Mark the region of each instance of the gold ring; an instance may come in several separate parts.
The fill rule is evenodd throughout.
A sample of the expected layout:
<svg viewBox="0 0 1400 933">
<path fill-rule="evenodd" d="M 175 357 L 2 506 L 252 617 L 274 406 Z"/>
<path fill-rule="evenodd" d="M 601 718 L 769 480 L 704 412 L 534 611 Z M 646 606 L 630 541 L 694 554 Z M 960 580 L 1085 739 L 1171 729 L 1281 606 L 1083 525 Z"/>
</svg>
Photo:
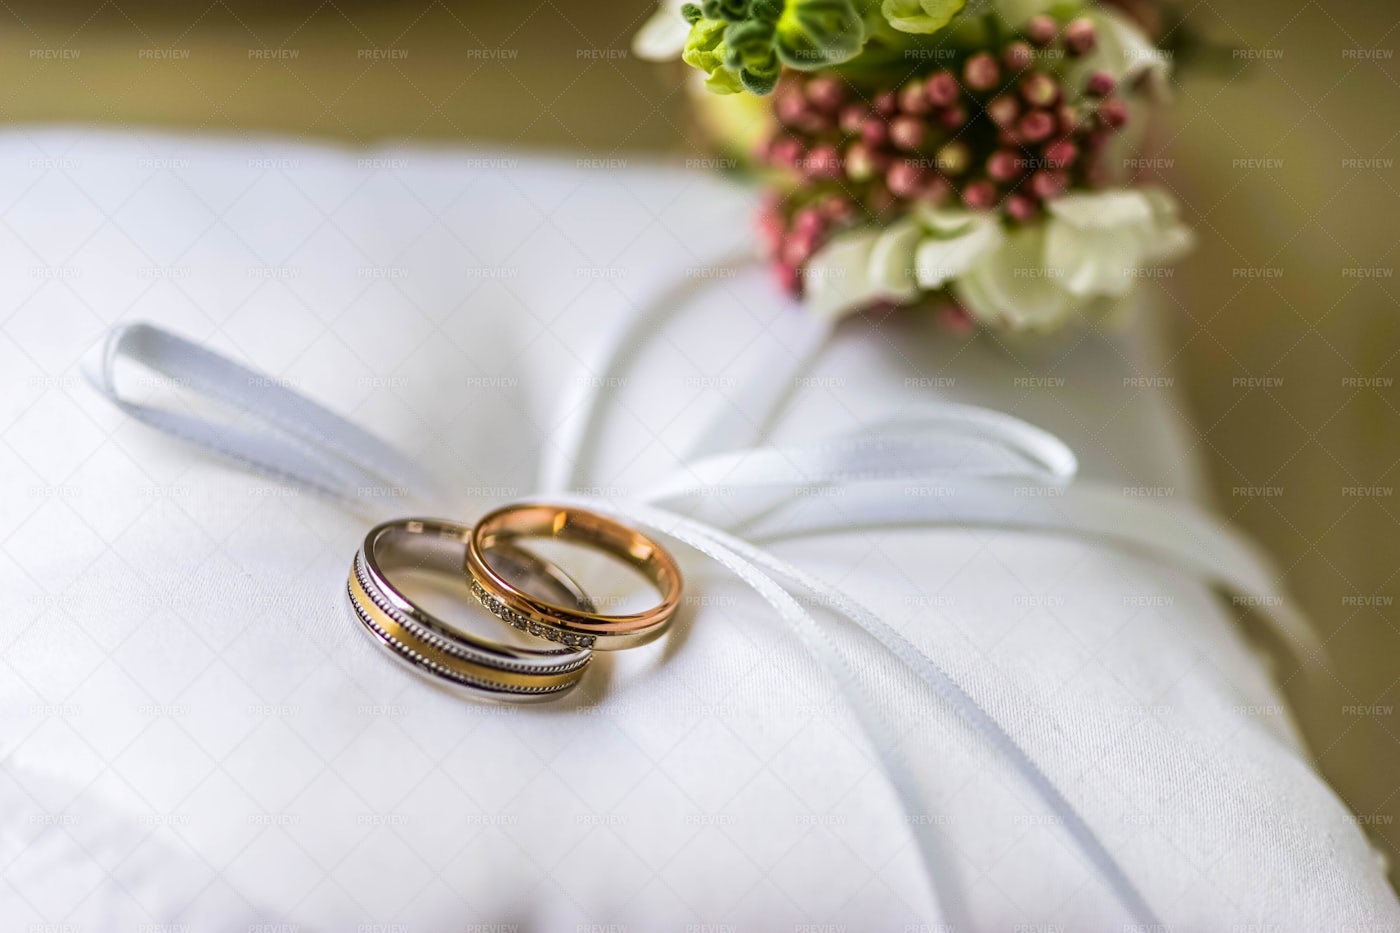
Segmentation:
<svg viewBox="0 0 1400 933">
<path fill-rule="evenodd" d="M 389 578 L 395 571 L 414 570 L 433 572 L 459 581 L 471 529 L 457 523 L 428 519 L 404 519 L 383 523 L 370 531 L 352 563 L 346 588 L 354 614 L 368 634 L 396 660 L 411 670 L 459 693 L 479 698 L 517 702 L 557 698 L 578 684 L 592 655 L 586 647 L 516 647 L 473 635 L 448 624 L 414 603 Z M 585 611 L 593 605 L 570 578 L 549 562 L 504 542 L 490 556 L 505 574 Z"/>
<path fill-rule="evenodd" d="M 488 611 L 519 630 L 570 646 L 611 650 L 636 646 L 652 641 L 664 632 L 680 603 L 682 580 L 678 564 L 663 547 L 641 533 L 601 515 L 578 508 L 543 504 L 516 504 L 486 514 L 472 530 L 466 553 L 466 568 L 471 578 L 472 591 Z M 637 570 L 655 586 L 661 597 L 660 603 L 647 611 L 621 615 L 603 615 L 590 608 L 570 606 L 533 595 L 514 585 L 485 560 L 484 554 L 503 545 L 510 546 L 517 538 L 550 538 L 574 543 L 610 554 Z"/>
</svg>

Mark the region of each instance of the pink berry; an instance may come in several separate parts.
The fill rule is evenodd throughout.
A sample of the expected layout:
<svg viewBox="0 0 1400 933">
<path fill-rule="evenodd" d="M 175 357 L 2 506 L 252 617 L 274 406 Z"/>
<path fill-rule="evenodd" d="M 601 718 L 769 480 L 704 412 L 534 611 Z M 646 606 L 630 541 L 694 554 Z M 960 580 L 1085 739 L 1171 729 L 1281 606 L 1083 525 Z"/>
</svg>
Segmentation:
<svg viewBox="0 0 1400 933">
<path fill-rule="evenodd" d="M 979 180 L 971 183 L 965 187 L 962 194 L 964 202 L 968 207 L 977 210 L 988 210 L 996 204 L 997 192 L 995 187 L 991 182 L 984 180 Z"/>
<path fill-rule="evenodd" d="M 877 95 L 874 100 L 874 107 L 877 112 L 885 116 L 891 116 L 898 110 L 897 97 L 893 91 L 886 91 Z"/>
<path fill-rule="evenodd" d="M 776 262 L 771 267 L 778 285 L 786 293 L 794 297 L 800 297 L 802 292 L 802 281 L 798 266 L 783 262 Z"/>
<path fill-rule="evenodd" d="M 1003 149 L 995 152 L 989 157 L 987 164 L 987 175 L 998 182 L 1008 182 L 1017 178 L 1021 173 L 1021 158 L 1017 153 L 1010 150 Z"/>
<path fill-rule="evenodd" d="M 1014 41 L 1004 48 L 1002 54 L 1002 61 L 1008 70 L 1014 72 L 1020 72 L 1030 67 L 1034 59 L 1034 51 L 1030 45 L 1023 41 Z"/>
<path fill-rule="evenodd" d="M 1086 18 L 1081 17 L 1070 21 L 1066 26 L 1064 32 L 1064 42 L 1067 52 L 1073 56 L 1083 55 L 1094 48 L 1097 42 L 1096 30 L 1092 21 Z"/>
<path fill-rule="evenodd" d="M 939 175 L 935 174 L 925 180 L 923 188 L 919 194 L 919 199 L 928 203 L 937 204 L 944 202 L 951 191 L 951 186 L 947 180 Z"/>
<path fill-rule="evenodd" d="M 1035 71 L 1024 76 L 1019 85 L 1020 94 L 1029 105 L 1039 107 L 1049 107 L 1055 104 L 1060 96 L 1060 87 L 1058 82 L 1051 76 L 1043 72 Z"/>
<path fill-rule="evenodd" d="M 794 168 L 804 155 L 804 150 L 800 141 L 790 136 L 784 136 L 775 141 L 770 150 L 770 160 L 775 166 L 787 168 Z"/>
<path fill-rule="evenodd" d="M 965 336 L 973 332 L 976 328 L 975 321 L 969 312 L 961 305 L 955 302 L 951 302 L 943 307 L 939 312 L 940 322 L 945 329 L 957 336 Z"/>
<path fill-rule="evenodd" d="M 876 147 L 884 145 L 889 137 L 889 127 L 883 118 L 876 116 L 870 116 L 861 127 L 861 140 L 869 146 Z"/>
<path fill-rule="evenodd" d="M 1069 166 L 1078 155 L 1077 147 L 1067 139 L 1061 139 L 1049 145 L 1045 150 L 1045 159 L 1050 168 L 1064 168 Z"/>
<path fill-rule="evenodd" d="M 815 239 L 793 234 L 787 237 L 781 246 L 778 255 L 779 261 L 790 266 L 797 267 L 806 262 L 816 248 Z"/>
<path fill-rule="evenodd" d="M 1030 182 L 1030 189 L 1034 195 L 1042 200 L 1048 200 L 1063 194 L 1067 188 L 1068 182 L 1067 176 L 1062 172 L 1046 170 L 1041 170 L 1032 175 Z"/>
<path fill-rule="evenodd" d="M 1049 137 L 1055 131 L 1055 119 L 1045 110 L 1033 110 L 1022 116 L 1017 125 L 1017 136 L 1026 143 L 1037 143 Z"/>
<path fill-rule="evenodd" d="M 1115 80 L 1112 75 L 1100 70 L 1096 70 L 1090 74 L 1086 82 L 1086 91 L 1090 96 L 1099 97 L 1105 97 L 1112 93 L 1116 85 Z"/>
<path fill-rule="evenodd" d="M 1036 202 L 1020 193 L 1013 193 L 1005 199 L 1004 206 L 1008 214 L 1015 219 L 1022 222 L 1028 221 L 1034 217 L 1037 211 Z"/>
<path fill-rule="evenodd" d="M 876 159 L 870 147 L 864 143 L 856 142 L 848 147 L 845 154 L 845 164 L 847 177 L 855 181 L 863 181 L 872 177 L 879 169 Z"/>
<path fill-rule="evenodd" d="M 950 71 L 942 70 L 928 77 L 925 85 L 928 98 L 933 105 L 939 107 L 946 107 L 956 102 L 960 94 L 960 89 L 956 79 Z"/>
<path fill-rule="evenodd" d="M 935 161 L 938 169 L 946 175 L 960 175 L 966 172 L 970 166 L 971 160 L 971 151 L 966 143 L 955 139 L 938 150 Z"/>
<path fill-rule="evenodd" d="M 968 121 L 967 111 L 960 104 L 941 109 L 938 114 L 939 125 L 950 130 L 957 130 L 963 127 Z"/>
<path fill-rule="evenodd" d="M 805 122 L 808 112 L 808 105 L 801 92 L 795 89 L 788 89 L 781 93 L 775 103 L 775 112 L 780 122 L 789 126 L 795 126 Z"/>
<path fill-rule="evenodd" d="M 905 150 L 914 151 L 920 149 L 925 143 L 927 136 L 927 125 L 915 116 L 899 116 L 891 123 L 889 133 L 891 142 L 897 147 Z"/>
<path fill-rule="evenodd" d="M 1115 130 L 1123 128 L 1129 122 L 1129 113 L 1127 105 L 1121 100 L 1114 98 L 1102 102 L 1097 109 L 1098 116 L 1105 126 Z"/>
<path fill-rule="evenodd" d="M 809 153 L 805 163 L 808 176 L 812 178 L 836 178 L 842 175 L 842 161 L 838 152 L 834 146 L 825 144 L 813 148 Z"/>
<path fill-rule="evenodd" d="M 900 198 L 911 198 L 918 194 L 923 182 L 924 174 L 921 168 L 915 164 L 908 161 L 896 161 L 890 168 L 886 175 L 886 183 L 890 192 Z"/>
<path fill-rule="evenodd" d="M 811 236 L 819 235 L 824 229 L 825 221 L 818 209 L 811 206 L 800 208 L 794 215 L 792 227 L 793 231 L 799 234 Z"/>
<path fill-rule="evenodd" d="M 1019 113 L 1019 105 L 1014 97 L 1007 95 L 1000 95 L 988 103 L 987 108 L 988 117 L 997 125 L 1004 127 L 1012 124 L 1015 120 Z"/>
<path fill-rule="evenodd" d="M 889 155 L 868 146 L 864 143 L 851 143 L 846 152 L 846 177 L 854 181 L 867 181 L 889 166 Z"/>
<path fill-rule="evenodd" d="M 845 87 L 839 79 L 829 75 L 819 75 L 807 82 L 805 89 L 806 98 L 817 107 L 828 112 L 835 112 L 845 100 Z"/>
<path fill-rule="evenodd" d="M 1000 79 L 1000 70 L 994 57 L 990 53 L 982 52 L 972 56 L 964 65 L 964 80 L 967 86 L 975 90 L 982 91 L 989 90 L 996 86 Z"/>
<path fill-rule="evenodd" d="M 765 255 L 771 256 L 776 252 L 780 245 L 785 232 L 782 226 L 781 219 L 774 214 L 763 214 L 758 221 L 758 236 Z"/>
<path fill-rule="evenodd" d="M 860 104 L 849 104 L 840 111 L 838 123 L 840 129 L 847 134 L 854 134 L 859 132 L 869 115 L 869 109 Z"/>
<path fill-rule="evenodd" d="M 907 114 L 920 115 L 928 113 L 932 108 L 924 83 L 919 81 L 912 81 L 904 86 L 900 91 L 898 97 L 898 103 L 900 110 Z"/>
<path fill-rule="evenodd" d="M 1080 129 L 1080 118 L 1078 112 L 1072 107 L 1063 103 L 1056 111 L 1056 122 L 1058 132 L 1063 135 L 1071 135 Z"/>
<path fill-rule="evenodd" d="M 1047 47 L 1053 43 L 1058 34 L 1058 27 L 1056 21 L 1048 15 L 1040 14 L 1033 17 L 1025 23 L 1024 31 L 1028 39 L 1035 45 L 1042 48 Z"/>
</svg>

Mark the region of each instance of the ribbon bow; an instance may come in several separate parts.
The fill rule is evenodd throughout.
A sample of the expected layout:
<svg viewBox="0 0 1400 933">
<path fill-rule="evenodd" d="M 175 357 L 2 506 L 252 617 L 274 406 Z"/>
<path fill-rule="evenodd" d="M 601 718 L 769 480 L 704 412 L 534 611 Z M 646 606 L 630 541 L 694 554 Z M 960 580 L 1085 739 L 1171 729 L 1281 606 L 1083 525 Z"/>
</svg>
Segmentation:
<svg viewBox="0 0 1400 933">
<path fill-rule="evenodd" d="M 587 507 L 683 543 L 721 564 L 767 601 L 834 678 L 908 813 L 922 812 L 918 784 L 897 751 L 888 718 L 861 684 L 830 634 L 834 616 L 866 631 L 1002 755 L 1045 803 L 1141 928 L 1161 928 L 1155 914 L 1128 875 L 1049 777 L 952 675 L 890 625 L 831 585 L 768 552 L 763 545 L 785 538 L 859 528 L 982 526 L 1032 530 L 1092 539 L 1184 570 L 1262 609 L 1274 628 L 1302 659 L 1316 651 L 1315 636 L 1274 582 L 1274 572 L 1247 541 L 1195 507 L 1129 499 L 1112 490 L 1074 481 L 1077 465 L 1073 452 L 1056 437 L 1019 419 L 975 406 L 939 405 L 853 431 L 785 447 L 753 443 L 767 419 L 750 420 L 729 409 L 708 427 L 684 464 L 633 499 L 621 500 L 573 492 L 591 427 L 620 363 L 655 322 L 644 314 L 621 318 L 603 341 L 603 357 L 566 407 L 570 414 L 542 466 L 540 488 L 549 501 Z M 88 378 L 100 393 L 134 418 L 253 469 L 357 508 L 390 492 L 396 507 L 443 502 L 442 487 L 402 452 L 277 381 L 160 328 L 138 323 L 114 328 Z M 115 370 L 124 357 L 226 407 L 235 419 L 221 422 L 133 402 L 119 392 Z M 811 317 L 793 359 L 762 368 L 744 388 L 744 397 L 771 419 L 798 373 L 826 343 L 834 323 Z M 968 929 L 935 820 L 910 821 L 939 921 Z M 957 495 L 921 498 L 901 494 L 910 484 L 932 480 L 952 485 Z M 1016 486 L 1057 487 L 1052 496 L 1012 496 Z M 798 594 L 815 597 L 825 614 L 809 612 Z"/>
</svg>

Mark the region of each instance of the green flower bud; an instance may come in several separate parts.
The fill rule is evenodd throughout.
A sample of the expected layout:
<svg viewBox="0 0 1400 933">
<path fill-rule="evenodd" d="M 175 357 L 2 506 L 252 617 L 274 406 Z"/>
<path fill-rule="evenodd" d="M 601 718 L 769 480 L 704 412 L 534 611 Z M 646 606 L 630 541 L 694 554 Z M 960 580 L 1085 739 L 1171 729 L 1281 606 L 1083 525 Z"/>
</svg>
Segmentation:
<svg viewBox="0 0 1400 933">
<path fill-rule="evenodd" d="M 725 65 L 735 71 L 747 69 L 758 74 L 776 73 L 779 64 L 773 50 L 774 28 L 772 24 L 754 20 L 729 25 L 724 38 L 726 48 Z"/>
<path fill-rule="evenodd" d="M 681 57 L 684 62 L 699 70 L 711 75 L 715 70 L 723 67 L 726 51 L 724 41 L 726 30 L 726 23 L 717 20 L 701 19 L 693 23 Z"/>
<path fill-rule="evenodd" d="M 852 0 L 789 0 L 776 22 L 775 41 L 776 54 L 783 64 L 799 70 L 812 70 L 848 61 L 859 53 L 866 40 L 865 25 Z"/>
<path fill-rule="evenodd" d="M 749 13 L 749 0 L 703 0 L 701 7 L 705 18 L 730 22 L 737 22 L 746 19 Z"/>
<path fill-rule="evenodd" d="M 761 97 L 772 92 L 784 66 L 802 70 L 812 70 L 842 63 L 858 55 L 868 35 L 856 3 L 870 0 L 705 0 L 700 4 L 687 4 L 682 11 L 691 28 L 681 58 L 707 75 L 706 87 L 721 94 L 746 90 Z"/>
<path fill-rule="evenodd" d="M 739 80 L 744 89 L 757 96 L 765 96 L 772 93 L 777 83 L 778 74 L 776 70 L 771 74 L 759 74 L 743 68 L 739 73 Z"/>
<path fill-rule="evenodd" d="M 883 0 L 881 7 L 882 14 L 892 27 L 902 32 L 921 34 L 934 33 L 946 26 L 965 5 L 966 0 Z"/>
</svg>

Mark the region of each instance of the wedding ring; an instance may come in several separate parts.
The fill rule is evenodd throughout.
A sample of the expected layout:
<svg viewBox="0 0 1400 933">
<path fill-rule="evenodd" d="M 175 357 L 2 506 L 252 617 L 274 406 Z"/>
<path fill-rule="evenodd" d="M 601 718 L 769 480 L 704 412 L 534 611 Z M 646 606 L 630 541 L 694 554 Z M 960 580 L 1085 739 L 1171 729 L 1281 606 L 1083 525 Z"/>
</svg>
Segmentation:
<svg viewBox="0 0 1400 933">
<path fill-rule="evenodd" d="M 541 504 L 523 504 L 504 507 L 485 515 L 474 527 L 467 546 L 466 565 L 474 593 L 488 611 L 519 630 L 568 646 L 611 650 L 636 646 L 652 641 L 664 632 L 679 605 L 682 587 L 681 573 L 673 557 L 660 545 L 635 530 L 603 516 L 578 508 Z M 638 571 L 655 586 L 661 597 L 660 603 L 647 611 L 620 615 L 602 615 L 590 608 L 543 598 L 516 587 L 485 558 L 497 548 L 521 538 L 551 538 L 606 552 Z"/>
<path fill-rule="evenodd" d="M 381 524 L 370 531 L 352 564 L 346 588 L 355 615 L 368 634 L 405 667 L 471 697 L 518 702 L 558 698 L 578 683 L 592 655 L 587 647 L 517 647 L 479 637 L 452 626 L 416 604 L 388 579 L 397 571 L 423 570 L 460 582 L 471 529 L 455 523 L 426 519 L 404 519 Z M 577 611 L 592 611 L 592 603 L 565 573 L 537 556 L 504 542 L 489 551 L 491 560 L 513 584 L 542 592 Z"/>
</svg>

